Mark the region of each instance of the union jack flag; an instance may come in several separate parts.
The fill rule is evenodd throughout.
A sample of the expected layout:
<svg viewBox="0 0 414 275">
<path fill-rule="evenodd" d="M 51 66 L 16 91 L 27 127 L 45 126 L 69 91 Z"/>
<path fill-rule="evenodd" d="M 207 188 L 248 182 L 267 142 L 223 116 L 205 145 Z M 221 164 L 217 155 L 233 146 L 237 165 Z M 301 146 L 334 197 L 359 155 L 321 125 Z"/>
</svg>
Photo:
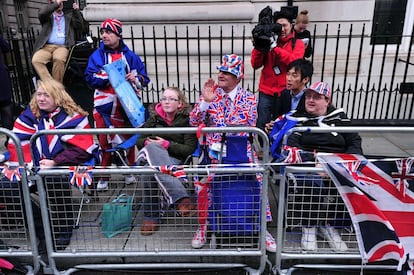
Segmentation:
<svg viewBox="0 0 414 275">
<path fill-rule="evenodd" d="M 284 152 L 283 152 L 286 157 L 282 162 L 294 164 L 295 163 L 302 163 L 301 152 L 304 151 L 296 147 L 287 146 L 287 145 L 283 147 Z"/>
<path fill-rule="evenodd" d="M 0 168 L 1 169 L 1 173 L 11 181 L 20 181 L 21 179 L 22 167 L 17 167 L 19 166 L 14 167 L 2 166 Z"/>
<path fill-rule="evenodd" d="M 302 163 L 306 161 L 313 161 L 315 156 L 316 152 L 305 151 L 296 147 L 285 145 L 283 148 L 281 156 L 279 159 L 279 162 L 294 164 L 297 163 Z"/>
<path fill-rule="evenodd" d="M 188 183 L 188 179 L 186 175 L 182 166 L 172 165 L 165 165 L 161 166 L 153 166 L 153 170 L 154 169 L 163 173 L 164 174 L 170 175 L 175 177 L 185 183 Z"/>
<path fill-rule="evenodd" d="M 411 165 L 413 158 L 371 162 L 359 155 L 340 154 L 332 155 L 317 155 L 319 159 L 334 182 L 348 209 L 354 226 L 362 258 L 365 263 L 386 260 L 398 260 L 398 269 L 401 270 L 404 263 L 408 262 L 406 266 L 411 267 L 414 259 L 414 183 Z M 407 274 L 413 274 L 410 270 Z"/>
<path fill-rule="evenodd" d="M 375 179 L 367 177 L 361 172 L 362 168 L 366 166 L 368 163 L 368 161 L 354 161 L 356 162 L 351 162 L 339 163 L 339 165 L 343 165 L 346 170 L 352 177 L 356 182 L 362 185 L 368 184 L 374 184 L 379 182 Z"/>
<path fill-rule="evenodd" d="M 414 179 L 414 173 L 411 173 L 411 170 L 414 159 L 410 158 L 411 159 L 407 159 L 397 160 L 396 163 L 398 170 L 398 172 L 392 172 L 391 176 L 395 181 L 397 189 L 401 192 L 401 193 L 404 197 L 406 193 L 406 189 L 409 188 L 409 184 L 408 180 L 410 180 Z"/>
<path fill-rule="evenodd" d="M 90 166 L 86 167 L 84 166 L 70 166 L 69 169 L 72 172 L 69 172 L 70 184 L 78 187 L 87 186 L 92 184 L 92 167 Z"/>
</svg>

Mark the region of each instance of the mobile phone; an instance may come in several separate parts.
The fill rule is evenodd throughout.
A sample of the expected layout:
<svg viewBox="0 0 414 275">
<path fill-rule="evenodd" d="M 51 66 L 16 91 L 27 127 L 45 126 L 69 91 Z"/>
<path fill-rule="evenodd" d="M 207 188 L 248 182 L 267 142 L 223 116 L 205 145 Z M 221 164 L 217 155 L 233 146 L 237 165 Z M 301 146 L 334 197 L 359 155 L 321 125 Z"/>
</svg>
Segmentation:
<svg viewBox="0 0 414 275">
<path fill-rule="evenodd" d="M 69 10 L 73 9 L 73 6 L 74 0 L 65 0 L 67 1 L 63 1 L 63 10 Z"/>
</svg>

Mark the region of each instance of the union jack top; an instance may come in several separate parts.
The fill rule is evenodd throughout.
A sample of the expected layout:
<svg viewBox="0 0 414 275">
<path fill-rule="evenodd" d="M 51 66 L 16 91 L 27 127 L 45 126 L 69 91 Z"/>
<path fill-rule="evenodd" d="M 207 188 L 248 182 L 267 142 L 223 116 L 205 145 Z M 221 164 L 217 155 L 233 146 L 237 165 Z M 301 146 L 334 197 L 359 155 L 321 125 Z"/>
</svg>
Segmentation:
<svg viewBox="0 0 414 275">
<path fill-rule="evenodd" d="M 202 101 L 202 97 L 200 97 L 200 102 L 197 103 L 190 114 L 190 126 L 197 126 L 204 123 L 209 127 L 245 126 L 250 126 L 254 127 L 256 125 L 257 111 L 257 100 L 254 94 L 245 90 L 241 87 L 237 87 L 235 99 L 231 100 L 231 104 L 227 103 L 225 93 L 219 86 L 216 90 L 217 94 L 213 102 L 210 103 L 208 108 L 205 112 L 200 109 L 200 103 Z M 208 133 L 206 140 L 207 144 L 219 143 L 221 140 L 221 133 Z M 243 133 L 239 134 L 243 136 Z"/>
</svg>

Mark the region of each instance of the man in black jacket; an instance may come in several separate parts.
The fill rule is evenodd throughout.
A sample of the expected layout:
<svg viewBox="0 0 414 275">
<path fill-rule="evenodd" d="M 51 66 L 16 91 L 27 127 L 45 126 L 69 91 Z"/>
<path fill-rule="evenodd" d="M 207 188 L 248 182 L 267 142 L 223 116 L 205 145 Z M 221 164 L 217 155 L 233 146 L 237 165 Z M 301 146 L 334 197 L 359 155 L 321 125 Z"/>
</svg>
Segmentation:
<svg viewBox="0 0 414 275">
<path fill-rule="evenodd" d="M 304 90 L 306 86 L 309 82 L 313 74 L 313 66 L 311 62 L 304 59 L 297 59 L 288 64 L 286 78 L 286 89 L 283 90 L 281 96 L 281 111 L 283 115 L 293 110 L 304 111 L 305 109 L 305 104 Z M 269 134 L 271 132 L 275 121 L 271 121 L 266 124 L 266 130 Z"/>
<path fill-rule="evenodd" d="M 281 103 L 282 113 L 284 114 L 292 110 L 304 110 L 304 98 L 303 96 L 305 87 L 309 82 L 312 76 L 313 72 L 313 67 L 312 63 L 306 60 L 302 59 L 297 59 L 289 64 L 287 68 L 286 83 L 286 88 L 282 92 L 281 99 Z"/>
<path fill-rule="evenodd" d="M 43 7 L 39 12 L 39 20 L 42 26 L 41 32 L 37 38 L 34 47 L 34 54 L 32 58 L 32 64 L 36 72 L 41 80 L 45 80 L 52 77 L 62 83 L 63 79 L 65 66 L 69 52 L 69 48 L 75 44 L 75 39 L 76 31 L 83 29 L 83 17 L 79 10 L 79 5 L 74 1 L 71 9 L 64 9 L 64 3 L 68 0 L 51 0 L 49 4 Z M 52 76 L 50 74 L 46 65 L 53 60 Z"/>
</svg>

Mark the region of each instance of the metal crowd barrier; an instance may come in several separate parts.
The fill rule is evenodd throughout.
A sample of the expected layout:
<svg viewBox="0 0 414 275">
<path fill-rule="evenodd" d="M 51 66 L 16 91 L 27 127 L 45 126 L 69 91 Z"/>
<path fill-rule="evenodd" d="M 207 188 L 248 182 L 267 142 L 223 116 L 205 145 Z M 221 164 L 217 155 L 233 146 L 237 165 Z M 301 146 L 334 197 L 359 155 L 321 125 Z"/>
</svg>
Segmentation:
<svg viewBox="0 0 414 275">
<path fill-rule="evenodd" d="M 367 270 L 396 270 L 397 266 L 390 264 L 357 264 L 362 262 L 353 227 L 349 220 L 348 212 L 335 186 L 330 178 L 322 178 L 317 174 L 325 171 L 321 168 L 313 167 L 309 163 L 290 165 L 273 164 L 284 168 L 283 173 L 277 176 L 279 182 L 277 224 L 276 241 L 278 245 L 275 255 L 275 262 L 272 270 L 274 274 L 290 274 L 295 271 L 306 270 L 352 270 L 356 271 Z M 328 223 L 335 224 L 342 239 L 345 243 L 348 249 L 338 250 L 332 249 L 326 240 L 317 238 L 317 249 L 313 251 L 306 250 L 301 247 L 302 225 L 308 225 L 311 220 L 317 232 L 323 231 Z M 414 128 L 406 127 L 332 127 L 328 128 L 314 127 L 297 127 L 288 131 L 283 140 L 285 145 L 289 135 L 296 132 L 328 133 L 326 132 L 390 133 L 394 132 L 409 133 L 414 132 Z"/>
<path fill-rule="evenodd" d="M 92 173 L 93 184 L 79 188 L 69 183 L 69 167 L 59 167 L 39 170 L 32 179 L 36 184 L 41 208 L 46 241 L 48 264 L 44 269 L 44 273 L 69 274 L 83 269 L 104 270 L 138 269 L 142 270 L 203 269 L 219 269 L 242 268 L 251 274 L 260 274 L 264 271 L 267 261 L 265 242 L 267 189 L 268 172 L 265 166 L 260 164 L 252 165 L 248 164 L 235 167 L 224 165 L 198 166 L 187 165 L 182 168 L 190 182 L 187 190 L 191 197 L 195 198 L 193 183 L 195 176 L 199 178 L 214 175 L 218 183 L 212 182 L 216 191 L 232 199 L 233 193 L 225 188 L 230 188 L 239 181 L 240 177 L 254 179 L 259 175 L 263 175 L 261 186 L 253 185 L 240 197 L 234 197 L 238 204 L 235 210 L 228 210 L 227 205 L 219 200 L 215 202 L 222 206 L 209 211 L 209 216 L 219 217 L 209 221 L 210 231 L 208 242 L 202 249 L 193 249 L 191 245 L 192 237 L 198 226 L 197 215 L 186 217 L 177 216 L 174 207 L 164 207 L 159 230 L 148 236 L 141 235 L 140 230 L 143 220 L 143 194 L 145 190 L 140 177 L 162 173 L 152 167 L 145 166 L 123 167 L 119 166 L 107 167 L 94 167 L 87 171 Z M 116 199 L 121 193 L 133 197 L 132 221 L 127 230 L 109 238 L 102 233 L 102 216 L 104 205 Z M 40 136 L 59 134 L 153 134 L 196 133 L 197 128 L 150 129 L 143 128 L 135 129 L 54 130 L 40 131 L 31 137 L 32 146 Z M 244 132 L 262 136 L 264 151 L 269 149 L 267 135 L 258 128 L 246 127 L 235 127 L 223 128 L 205 127 L 200 132 L 237 133 Z M 108 191 L 97 192 L 95 182 L 102 176 L 111 178 Z M 243 233 L 239 235 L 237 230 L 226 227 L 225 219 L 238 226 L 250 228 L 249 234 Z M 138 183 L 128 184 L 124 182 L 124 175 L 134 175 Z M 62 238 L 68 241 L 62 245 Z"/>
<path fill-rule="evenodd" d="M 11 167 L 2 164 L 1 168 L 2 172 L 0 180 L 0 257 L 11 262 L 18 271 L 15 270 L 11 272 L 24 272 L 27 274 L 36 274 L 40 269 L 40 260 L 38 250 L 38 245 L 36 238 L 32 208 L 31 199 L 29 190 L 28 177 L 26 171 L 21 144 L 17 136 L 9 130 L 4 128 L 0 128 L 0 134 L 4 135 L 16 144 L 16 150 L 18 162 Z M 15 176 L 10 181 L 6 175 Z"/>
</svg>

